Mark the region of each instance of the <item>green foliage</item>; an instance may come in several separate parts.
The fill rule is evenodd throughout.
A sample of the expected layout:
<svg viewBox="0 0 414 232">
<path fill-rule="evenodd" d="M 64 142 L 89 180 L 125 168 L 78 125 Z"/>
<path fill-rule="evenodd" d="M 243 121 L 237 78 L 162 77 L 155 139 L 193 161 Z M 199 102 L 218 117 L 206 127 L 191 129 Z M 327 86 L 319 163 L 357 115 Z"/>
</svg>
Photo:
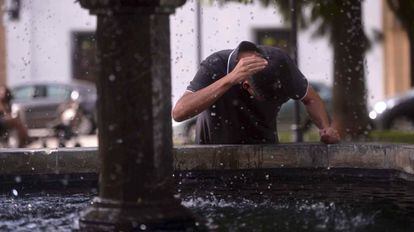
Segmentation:
<svg viewBox="0 0 414 232">
<path fill-rule="evenodd" d="M 367 141 L 372 142 L 386 142 L 399 143 L 414 144 L 414 132 L 388 131 L 371 131 L 368 136 Z M 313 129 L 305 133 L 304 138 L 304 142 L 319 142 L 319 135 L 317 129 Z M 289 143 L 294 142 L 293 138 L 294 134 L 290 131 L 284 131 L 282 132 L 278 132 L 279 138 L 280 143 Z"/>
<path fill-rule="evenodd" d="M 374 142 L 388 142 L 401 143 L 405 143 L 414 144 L 414 132 L 391 131 L 371 131 L 369 135 L 369 139 Z"/>
</svg>

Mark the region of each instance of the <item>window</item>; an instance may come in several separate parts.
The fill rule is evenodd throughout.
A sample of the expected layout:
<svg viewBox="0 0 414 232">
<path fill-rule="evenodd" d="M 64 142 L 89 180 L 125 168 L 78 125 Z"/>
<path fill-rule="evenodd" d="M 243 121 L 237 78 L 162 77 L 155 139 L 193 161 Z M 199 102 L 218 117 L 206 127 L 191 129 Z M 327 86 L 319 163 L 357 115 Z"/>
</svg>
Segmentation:
<svg viewBox="0 0 414 232">
<path fill-rule="evenodd" d="M 270 46 L 275 46 L 280 48 L 284 50 L 290 54 L 290 42 L 289 44 L 290 38 L 290 29 L 278 28 L 269 28 L 265 29 L 255 29 L 256 43 L 258 44 Z"/>
<path fill-rule="evenodd" d="M 97 78 L 98 73 L 97 72 L 96 49 L 96 41 L 94 32 L 72 32 L 72 74 L 74 79 L 84 80 L 94 82 Z"/>
</svg>

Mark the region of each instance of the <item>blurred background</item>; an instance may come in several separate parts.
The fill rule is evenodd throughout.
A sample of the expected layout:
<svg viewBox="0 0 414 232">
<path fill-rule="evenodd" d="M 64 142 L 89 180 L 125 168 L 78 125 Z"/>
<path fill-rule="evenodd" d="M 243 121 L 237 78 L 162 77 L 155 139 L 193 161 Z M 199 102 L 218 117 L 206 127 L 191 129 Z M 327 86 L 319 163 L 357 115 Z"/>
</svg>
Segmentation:
<svg viewBox="0 0 414 232">
<path fill-rule="evenodd" d="M 187 0 L 186 4 L 177 10 L 171 19 L 172 105 L 178 100 L 195 74 L 201 61 L 215 51 L 235 48 L 241 40 L 247 40 L 260 44 L 280 47 L 293 55 L 296 50 L 298 66 L 326 102 L 330 115 L 348 115 L 338 119 L 343 129 L 345 137 L 350 140 L 371 141 L 414 142 L 414 80 L 412 72 L 414 31 L 413 20 L 410 12 L 414 12 L 414 0 L 315 1 L 296 0 L 296 7 L 292 8 L 292 1 L 203 1 Z M 87 146 L 97 146 L 96 90 L 93 84 L 97 77 L 96 46 L 95 35 L 96 19 L 72 0 L 0 0 L 0 84 L 10 87 L 13 95 L 10 105 L 10 114 L 19 118 L 28 129 L 30 147 Z M 294 102 L 288 102 L 281 111 L 279 118 L 279 136 L 282 142 L 294 142 Z M 194 118 L 181 123 L 172 122 L 175 144 L 191 143 L 194 139 Z M 302 108 L 300 125 L 305 141 L 318 141 L 318 134 Z M 2 138 L 2 147 L 16 146 L 16 136 L 11 129 Z M 292 11 L 294 11 L 298 22 L 296 32 L 292 22 Z M 358 104 L 353 106 L 341 107 L 349 102 Z M 292 43 L 293 38 L 297 33 L 297 43 Z"/>
</svg>

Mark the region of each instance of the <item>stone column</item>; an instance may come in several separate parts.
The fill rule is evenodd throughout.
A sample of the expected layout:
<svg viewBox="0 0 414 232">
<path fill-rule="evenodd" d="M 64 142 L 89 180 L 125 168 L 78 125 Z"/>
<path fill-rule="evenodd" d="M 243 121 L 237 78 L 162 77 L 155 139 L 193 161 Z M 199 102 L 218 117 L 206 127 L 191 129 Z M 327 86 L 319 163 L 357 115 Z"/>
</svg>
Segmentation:
<svg viewBox="0 0 414 232">
<path fill-rule="evenodd" d="M 90 231 L 175 230 L 194 227 L 195 223 L 193 216 L 173 196 L 174 187 L 172 183 L 173 160 L 172 155 L 171 116 L 170 40 L 169 17 L 176 7 L 182 5 L 186 0 L 80 0 L 81 6 L 88 9 L 98 17 L 97 35 L 99 77 L 97 81 L 98 102 L 99 151 L 101 166 L 99 188 L 99 197 L 95 199 L 92 206 L 83 212 L 80 222 L 80 229 Z"/>
</svg>

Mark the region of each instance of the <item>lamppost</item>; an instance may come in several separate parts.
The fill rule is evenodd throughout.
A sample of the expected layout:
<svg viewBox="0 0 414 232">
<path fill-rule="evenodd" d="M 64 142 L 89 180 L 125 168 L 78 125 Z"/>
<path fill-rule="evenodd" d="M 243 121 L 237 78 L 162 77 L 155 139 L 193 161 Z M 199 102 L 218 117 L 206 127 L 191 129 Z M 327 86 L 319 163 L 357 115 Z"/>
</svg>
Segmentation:
<svg viewBox="0 0 414 232">
<path fill-rule="evenodd" d="M 196 30 L 197 36 L 196 34 L 197 40 L 197 66 L 198 68 L 202 60 L 202 13 L 201 0 L 196 0 L 196 24 L 197 32 Z"/>
<path fill-rule="evenodd" d="M 173 167 L 171 121 L 170 31 L 169 24 L 169 15 L 179 6 L 185 3 L 185 0 L 139 0 L 131 1 L 109 0 L 102 1 L 94 0 L 80 0 L 81 6 L 90 10 L 91 13 L 97 15 L 97 41 L 99 77 L 97 81 L 98 99 L 99 154 L 101 162 L 99 184 L 99 197 L 93 200 L 93 205 L 84 211 L 80 219 L 80 228 L 84 231 L 138 231 L 142 230 L 155 231 L 173 230 L 178 231 L 196 227 L 194 216 L 173 197 L 174 187 L 172 177 Z"/>
<path fill-rule="evenodd" d="M 296 0 L 290 0 L 291 14 L 291 36 L 290 40 L 291 46 L 291 55 L 297 66 L 298 62 L 297 41 L 297 4 Z M 294 137 L 294 141 L 297 142 L 303 142 L 303 136 L 301 123 L 300 112 L 300 102 L 296 99 L 294 106 L 294 120 L 295 124 L 293 125 Z"/>
</svg>

